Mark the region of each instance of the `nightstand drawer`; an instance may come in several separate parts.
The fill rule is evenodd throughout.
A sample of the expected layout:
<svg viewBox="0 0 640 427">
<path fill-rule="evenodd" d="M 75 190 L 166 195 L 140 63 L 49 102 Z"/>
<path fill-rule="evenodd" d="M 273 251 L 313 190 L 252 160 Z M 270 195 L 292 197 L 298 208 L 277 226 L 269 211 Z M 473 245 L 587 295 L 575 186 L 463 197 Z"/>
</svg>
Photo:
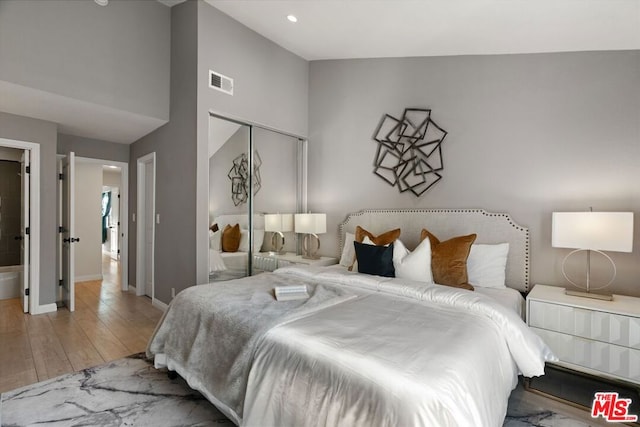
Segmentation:
<svg viewBox="0 0 640 427">
<path fill-rule="evenodd" d="M 599 311 L 585 309 L 547 302 L 537 301 L 530 301 L 529 322 L 530 326 L 547 330 L 554 331 L 598 341 L 636 349 L 640 349 L 640 318 L 627 316 Z"/>
<path fill-rule="evenodd" d="M 630 348 L 587 339 L 579 337 L 538 328 L 531 328 L 540 336 L 562 362 L 591 369 L 635 382 L 640 384 L 640 350 Z"/>
</svg>

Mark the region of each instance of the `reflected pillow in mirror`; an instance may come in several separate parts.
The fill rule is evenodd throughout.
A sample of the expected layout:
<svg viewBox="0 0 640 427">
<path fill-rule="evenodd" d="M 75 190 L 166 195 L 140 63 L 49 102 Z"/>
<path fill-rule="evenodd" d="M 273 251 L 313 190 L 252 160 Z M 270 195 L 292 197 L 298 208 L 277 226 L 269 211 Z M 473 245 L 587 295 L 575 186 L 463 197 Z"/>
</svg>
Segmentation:
<svg viewBox="0 0 640 427">
<path fill-rule="evenodd" d="M 254 232 L 254 241 L 253 252 L 260 252 L 263 243 L 264 237 L 264 230 L 256 229 Z M 248 252 L 249 246 L 249 231 L 241 228 L 241 236 L 238 251 L 243 252 Z"/>
<path fill-rule="evenodd" d="M 225 252 L 237 252 L 240 244 L 241 234 L 239 224 L 235 224 L 234 226 L 226 225 L 222 233 L 222 250 Z"/>
<path fill-rule="evenodd" d="M 215 232 L 210 229 L 209 232 L 210 249 L 217 251 L 221 251 L 221 236 L 222 232 L 219 229 Z"/>
</svg>

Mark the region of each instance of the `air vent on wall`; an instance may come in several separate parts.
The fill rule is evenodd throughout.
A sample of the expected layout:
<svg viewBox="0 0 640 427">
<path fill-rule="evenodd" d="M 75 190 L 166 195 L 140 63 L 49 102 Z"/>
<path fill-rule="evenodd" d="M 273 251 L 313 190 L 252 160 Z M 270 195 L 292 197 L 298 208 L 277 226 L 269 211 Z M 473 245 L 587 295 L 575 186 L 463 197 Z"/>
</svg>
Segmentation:
<svg viewBox="0 0 640 427">
<path fill-rule="evenodd" d="M 221 91 L 230 95 L 233 95 L 233 79 L 211 70 L 209 72 L 209 87 Z"/>
</svg>

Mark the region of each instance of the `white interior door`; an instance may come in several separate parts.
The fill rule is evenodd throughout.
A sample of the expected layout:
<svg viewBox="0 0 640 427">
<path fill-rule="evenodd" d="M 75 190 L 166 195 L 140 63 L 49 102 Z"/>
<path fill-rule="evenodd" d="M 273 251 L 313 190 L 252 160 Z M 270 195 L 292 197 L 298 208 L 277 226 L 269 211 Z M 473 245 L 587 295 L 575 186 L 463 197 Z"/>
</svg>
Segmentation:
<svg viewBox="0 0 640 427">
<path fill-rule="evenodd" d="M 140 296 L 147 295 L 154 299 L 154 256 L 155 234 L 155 153 L 151 153 L 142 157 L 137 160 L 137 208 L 136 241 L 136 295 Z"/>
<path fill-rule="evenodd" d="M 22 287 L 21 295 L 23 310 L 25 313 L 29 311 L 29 294 L 30 290 L 29 283 L 30 283 L 29 276 L 30 265 L 29 261 L 30 249 L 30 236 L 27 231 L 30 223 L 29 218 L 30 211 L 29 207 L 30 193 L 29 195 L 30 185 L 28 169 L 30 165 L 30 151 L 24 150 L 21 159 L 21 196 L 20 239 L 21 243 L 20 260 L 21 268 L 20 273 L 20 280 Z"/>
<path fill-rule="evenodd" d="M 145 163 L 145 253 L 145 295 L 153 298 L 153 274 L 154 268 L 153 264 L 155 223 L 154 218 L 155 214 L 154 197 L 154 169 L 155 165 L 151 162 Z"/>
<path fill-rule="evenodd" d="M 75 156 L 74 152 L 69 152 L 66 157 L 62 160 L 62 204 L 62 273 L 62 298 L 69 311 L 75 311 L 75 260 L 74 243 L 78 241 L 75 237 L 74 215 L 75 203 Z"/>
<path fill-rule="evenodd" d="M 119 224 L 120 208 L 119 189 L 115 188 L 112 188 L 111 193 L 111 212 L 109 218 L 109 222 L 110 232 L 109 236 L 110 246 L 110 255 L 112 259 L 117 260 L 119 259 Z"/>
</svg>

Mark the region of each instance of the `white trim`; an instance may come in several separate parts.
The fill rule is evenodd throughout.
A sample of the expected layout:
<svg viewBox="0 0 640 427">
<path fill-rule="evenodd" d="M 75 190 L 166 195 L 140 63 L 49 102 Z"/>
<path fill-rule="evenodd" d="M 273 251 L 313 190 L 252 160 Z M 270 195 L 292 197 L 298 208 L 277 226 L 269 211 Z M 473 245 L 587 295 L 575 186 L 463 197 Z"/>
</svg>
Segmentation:
<svg viewBox="0 0 640 427">
<path fill-rule="evenodd" d="M 103 275 L 101 274 L 92 274 L 94 275 L 75 276 L 75 283 L 87 281 L 92 281 L 103 280 Z"/>
<path fill-rule="evenodd" d="M 154 298 L 153 300 L 152 298 L 152 306 L 154 306 L 166 312 L 168 308 L 168 304 L 165 303 L 159 300 Z"/>
<path fill-rule="evenodd" d="M 156 194 L 156 153 L 153 152 L 138 158 L 136 163 L 137 179 L 137 201 L 136 226 L 136 295 L 140 296 L 145 294 L 146 285 L 143 279 L 143 269 L 146 267 L 139 261 L 143 258 L 142 254 L 145 246 L 144 241 L 144 227 L 146 218 L 144 206 L 146 186 L 143 164 L 151 163 L 153 167 L 153 183 L 152 204 L 153 210 L 152 221 L 153 229 L 152 233 L 151 264 L 152 300 L 154 299 L 155 291 L 155 224 L 156 212 L 155 208 Z"/>
<path fill-rule="evenodd" d="M 0 146 L 21 149 L 30 151 L 30 182 L 31 186 L 29 207 L 30 211 L 30 220 L 29 224 L 30 232 L 30 267 L 29 272 L 30 278 L 29 313 L 36 314 L 57 310 L 56 303 L 40 305 L 39 298 L 40 292 L 40 229 L 41 225 L 40 216 L 40 145 L 36 143 L 10 139 L 0 138 Z"/>
<path fill-rule="evenodd" d="M 57 311 L 57 307 L 56 303 L 49 303 L 51 304 L 38 305 L 38 308 L 36 312 L 32 312 L 31 314 L 43 314 Z"/>
</svg>

